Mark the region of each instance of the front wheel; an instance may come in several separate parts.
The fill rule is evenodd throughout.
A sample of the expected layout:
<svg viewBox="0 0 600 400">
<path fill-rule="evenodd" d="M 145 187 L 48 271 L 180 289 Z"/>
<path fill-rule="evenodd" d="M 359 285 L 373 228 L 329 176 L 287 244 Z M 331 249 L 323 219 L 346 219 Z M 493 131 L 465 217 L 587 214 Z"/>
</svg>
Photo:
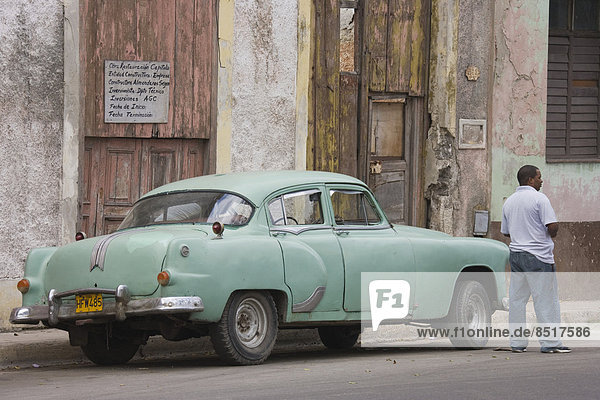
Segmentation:
<svg viewBox="0 0 600 400">
<path fill-rule="evenodd" d="M 212 325 L 210 331 L 211 340 L 218 355 L 226 362 L 233 365 L 251 365 L 263 363 L 271 352 L 276 340 L 278 325 L 276 307 L 271 294 L 260 292 L 236 292 L 230 298 L 226 306 L 220 321 Z"/>
<path fill-rule="evenodd" d="M 318 332 L 321 340 L 326 347 L 332 349 L 349 349 L 355 345 L 361 332 L 360 326 L 327 326 L 323 327 L 319 327 Z"/>
<path fill-rule="evenodd" d="M 462 281 L 457 284 L 455 294 L 448 318 L 449 322 L 455 326 L 460 334 L 455 336 L 450 336 L 451 343 L 456 347 L 475 349 L 484 347 L 487 343 L 489 338 L 485 334 L 485 329 L 491 325 L 491 308 L 489 298 L 485 289 L 481 283 L 477 281 Z"/>
<path fill-rule="evenodd" d="M 86 357 L 96 364 L 101 365 L 112 365 L 125 364 L 133 357 L 139 348 L 139 344 L 132 339 L 124 337 L 111 336 L 107 337 L 106 333 L 90 332 L 88 338 L 88 344 L 80 346 Z"/>
</svg>

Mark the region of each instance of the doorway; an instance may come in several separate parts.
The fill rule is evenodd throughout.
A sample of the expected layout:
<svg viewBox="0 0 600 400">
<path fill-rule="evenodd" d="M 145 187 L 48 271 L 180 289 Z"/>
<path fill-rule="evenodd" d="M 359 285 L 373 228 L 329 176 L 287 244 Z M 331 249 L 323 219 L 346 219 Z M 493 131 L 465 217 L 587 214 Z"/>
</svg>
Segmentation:
<svg viewBox="0 0 600 400">
<path fill-rule="evenodd" d="M 80 165 L 80 208 L 78 228 L 91 236 L 110 233 L 116 229 L 133 203 L 142 195 L 155 187 L 177 180 L 204 174 L 210 169 L 210 139 L 216 128 L 216 110 L 213 105 L 216 91 L 216 81 L 213 77 L 216 70 L 216 26 L 217 0 L 193 0 L 185 1 L 157 0 L 153 1 L 135 0 L 112 1 L 84 0 L 80 2 L 80 51 L 83 122 L 83 135 Z M 106 60 L 153 62 L 169 66 L 166 100 L 166 116 L 159 122 L 140 122 L 133 120 L 113 122 L 105 110 L 106 82 Z M 134 79 L 135 75 L 123 75 L 121 80 Z"/>
</svg>

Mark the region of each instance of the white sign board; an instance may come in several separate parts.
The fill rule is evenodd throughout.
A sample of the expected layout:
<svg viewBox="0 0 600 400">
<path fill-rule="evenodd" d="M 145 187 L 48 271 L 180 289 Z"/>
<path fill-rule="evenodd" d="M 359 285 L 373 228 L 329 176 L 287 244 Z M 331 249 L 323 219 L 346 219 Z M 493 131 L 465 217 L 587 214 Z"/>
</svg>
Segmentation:
<svg viewBox="0 0 600 400">
<path fill-rule="evenodd" d="M 168 123 L 170 73 L 170 63 L 166 62 L 138 61 L 113 61 L 105 60 L 105 123 Z"/>
</svg>

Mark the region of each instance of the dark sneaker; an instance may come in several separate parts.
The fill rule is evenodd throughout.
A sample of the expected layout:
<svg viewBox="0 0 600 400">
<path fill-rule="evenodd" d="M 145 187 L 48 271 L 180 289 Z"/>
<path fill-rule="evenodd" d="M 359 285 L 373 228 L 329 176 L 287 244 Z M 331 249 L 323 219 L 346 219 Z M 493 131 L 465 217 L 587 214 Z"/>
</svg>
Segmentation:
<svg viewBox="0 0 600 400">
<path fill-rule="evenodd" d="M 570 353 L 571 351 L 572 350 L 568 347 L 564 346 L 559 346 L 561 347 L 542 348 L 541 351 L 543 353 Z"/>
<path fill-rule="evenodd" d="M 514 353 L 522 353 L 527 352 L 527 349 L 523 347 L 511 347 L 511 351 Z"/>
</svg>

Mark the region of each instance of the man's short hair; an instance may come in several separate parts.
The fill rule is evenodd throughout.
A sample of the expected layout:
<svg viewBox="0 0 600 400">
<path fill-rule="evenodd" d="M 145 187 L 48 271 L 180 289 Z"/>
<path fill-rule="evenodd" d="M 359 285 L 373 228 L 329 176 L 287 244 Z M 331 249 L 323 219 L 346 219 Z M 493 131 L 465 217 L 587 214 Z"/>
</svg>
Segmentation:
<svg viewBox="0 0 600 400">
<path fill-rule="evenodd" d="M 527 185 L 529 178 L 535 178 L 537 174 L 538 168 L 532 165 L 523 165 L 519 170 L 517 174 L 517 178 L 520 186 L 521 185 L 522 186 Z"/>
</svg>

